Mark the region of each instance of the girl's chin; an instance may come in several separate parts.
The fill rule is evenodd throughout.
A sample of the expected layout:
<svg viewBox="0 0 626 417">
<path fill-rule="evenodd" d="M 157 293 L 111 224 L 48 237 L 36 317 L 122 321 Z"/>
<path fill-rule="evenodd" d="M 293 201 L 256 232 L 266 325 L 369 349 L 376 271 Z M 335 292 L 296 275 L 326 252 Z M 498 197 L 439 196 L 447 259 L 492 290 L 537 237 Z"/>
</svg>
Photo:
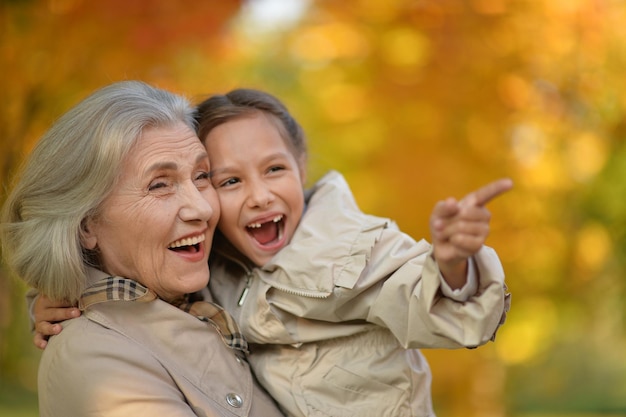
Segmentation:
<svg viewBox="0 0 626 417">
<path fill-rule="evenodd" d="M 256 252 L 253 256 L 248 256 L 253 262 L 255 265 L 260 266 L 264 265 L 271 260 L 278 251 L 271 251 L 265 252 L 261 253 Z"/>
</svg>

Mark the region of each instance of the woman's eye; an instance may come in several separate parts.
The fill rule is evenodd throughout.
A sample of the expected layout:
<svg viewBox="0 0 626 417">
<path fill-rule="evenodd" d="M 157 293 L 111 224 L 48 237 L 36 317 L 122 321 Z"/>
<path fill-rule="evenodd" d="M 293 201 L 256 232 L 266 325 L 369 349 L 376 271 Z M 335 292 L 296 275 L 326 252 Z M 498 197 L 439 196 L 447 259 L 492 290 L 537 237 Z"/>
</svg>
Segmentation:
<svg viewBox="0 0 626 417">
<path fill-rule="evenodd" d="M 167 185 L 165 182 L 159 181 L 155 181 L 149 185 L 148 190 L 151 191 L 167 187 Z"/>
<path fill-rule="evenodd" d="M 197 176 L 196 180 L 206 180 L 210 179 L 210 173 L 208 172 L 202 172 Z"/>
<path fill-rule="evenodd" d="M 208 172 L 200 172 L 197 176 L 196 174 L 196 178 L 194 181 L 196 187 L 201 188 L 207 187 L 212 185 L 210 178 L 210 173 Z"/>
</svg>

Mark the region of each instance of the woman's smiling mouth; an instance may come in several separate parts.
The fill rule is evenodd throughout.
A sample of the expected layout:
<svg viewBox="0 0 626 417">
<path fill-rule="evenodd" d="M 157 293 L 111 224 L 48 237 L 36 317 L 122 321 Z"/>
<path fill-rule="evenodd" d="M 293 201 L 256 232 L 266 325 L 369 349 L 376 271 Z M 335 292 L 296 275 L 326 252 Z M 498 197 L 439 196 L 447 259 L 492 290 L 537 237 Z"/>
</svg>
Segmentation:
<svg viewBox="0 0 626 417">
<path fill-rule="evenodd" d="M 200 249 L 200 245 L 207 237 L 203 234 L 195 236 L 184 238 L 175 241 L 171 243 L 167 248 L 174 251 L 189 251 L 198 252 Z"/>
</svg>

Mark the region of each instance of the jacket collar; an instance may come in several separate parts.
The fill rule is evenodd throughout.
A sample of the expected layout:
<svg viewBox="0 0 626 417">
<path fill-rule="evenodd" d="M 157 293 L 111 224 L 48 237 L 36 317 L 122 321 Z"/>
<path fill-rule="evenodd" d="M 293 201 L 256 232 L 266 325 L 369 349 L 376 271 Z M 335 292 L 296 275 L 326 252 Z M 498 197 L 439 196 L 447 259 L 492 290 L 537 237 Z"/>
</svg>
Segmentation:
<svg viewBox="0 0 626 417">
<path fill-rule="evenodd" d="M 152 301 L 158 297 L 155 293 L 136 281 L 121 277 L 114 277 L 92 267 L 87 267 L 87 279 L 88 287 L 83 293 L 78 304 L 80 310 L 83 311 L 90 306 L 99 303 L 111 301 L 138 301 L 145 302 Z"/>
</svg>

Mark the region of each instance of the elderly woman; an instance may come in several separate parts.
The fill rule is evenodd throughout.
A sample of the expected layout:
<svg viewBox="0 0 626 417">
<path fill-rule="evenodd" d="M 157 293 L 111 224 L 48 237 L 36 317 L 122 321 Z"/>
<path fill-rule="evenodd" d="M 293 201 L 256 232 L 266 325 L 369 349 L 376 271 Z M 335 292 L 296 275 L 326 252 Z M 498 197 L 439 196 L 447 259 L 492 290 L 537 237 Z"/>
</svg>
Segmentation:
<svg viewBox="0 0 626 417">
<path fill-rule="evenodd" d="M 63 116 L 46 134 L 33 151 L 3 209 L 0 239 L 7 264 L 27 283 L 51 299 L 78 304 L 84 312 L 78 319 L 63 322 L 64 332 L 51 339 L 41 359 L 39 371 L 40 416 L 130 416 L 134 415 L 177 416 L 281 416 L 272 399 L 256 384 L 242 353 L 247 348 L 233 320 L 217 305 L 184 297 L 207 286 L 209 275 L 207 260 L 219 212 L 218 200 L 209 178 L 210 164 L 205 150 L 195 133 L 191 107 L 185 99 L 139 82 L 120 82 L 97 91 Z"/>
</svg>

